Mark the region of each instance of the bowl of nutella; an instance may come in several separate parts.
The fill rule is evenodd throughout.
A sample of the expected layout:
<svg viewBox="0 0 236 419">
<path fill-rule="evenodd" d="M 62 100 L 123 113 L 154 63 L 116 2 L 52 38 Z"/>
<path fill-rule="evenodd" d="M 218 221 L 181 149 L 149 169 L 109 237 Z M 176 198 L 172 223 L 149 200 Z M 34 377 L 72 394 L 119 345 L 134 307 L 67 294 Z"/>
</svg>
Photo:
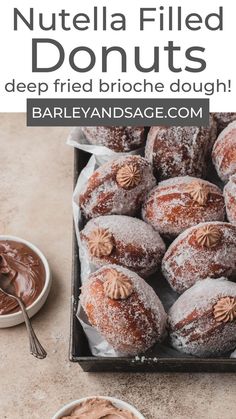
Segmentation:
<svg viewBox="0 0 236 419">
<path fill-rule="evenodd" d="M 29 317 L 33 316 L 41 309 L 47 298 L 50 290 L 51 282 L 51 275 L 49 265 L 43 253 L 33 244 L 23 239 L 14 236 L 0 235 L 0 275 L 7 275 L 15 290 L 16 295 L 22 299 L 27 309 Z M 22 313 L 17 302 L 14 298 L 8 296 L 0 290 L 0 328 L 11 327 L 19 324 L 24 321 Z"/>
<path fill-rule="evenodd" d="M 72 402 L 66 405 L 59 411 L 54 415 L 52 419 L 100 419 L 104 418 L 109 419 L 145 419 L 143 415 L 134 407 L 128 403 L 118 399 L 111 397 L 94 396 L 80 399 Z"/>
</svg>

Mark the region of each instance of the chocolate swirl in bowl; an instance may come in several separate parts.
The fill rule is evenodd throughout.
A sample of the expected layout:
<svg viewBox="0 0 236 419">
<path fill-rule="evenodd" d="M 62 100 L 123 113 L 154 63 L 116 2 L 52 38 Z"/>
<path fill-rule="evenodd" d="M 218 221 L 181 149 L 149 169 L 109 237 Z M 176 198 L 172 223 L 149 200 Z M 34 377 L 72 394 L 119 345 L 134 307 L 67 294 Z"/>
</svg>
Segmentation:
<svg viewBox="0 0 236 419">
<path fill-rule="evenodd" d="M 43 262 L 40 258 L 30 247 L 23 243 L 10 240 L 0 241 L 0 274 L 7 275 L 10 279 L 15 289 L 17 295 L 22 298 L 23 302 L 27 307 L 31 305 L 41 293 L 45 284 L 46 274 Z M 14 313 L 19 311 L 18 303 L 12 298 L 7 296 L 2 292 L 0 290 L 0 315 L 4 315 Z"/>
</svg>

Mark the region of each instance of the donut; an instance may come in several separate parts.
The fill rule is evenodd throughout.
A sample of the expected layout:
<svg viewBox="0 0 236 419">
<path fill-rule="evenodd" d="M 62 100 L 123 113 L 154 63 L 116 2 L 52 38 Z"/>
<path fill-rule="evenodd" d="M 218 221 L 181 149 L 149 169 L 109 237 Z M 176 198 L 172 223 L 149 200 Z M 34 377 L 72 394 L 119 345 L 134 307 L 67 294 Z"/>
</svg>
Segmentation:
<svg viewBox="0 0 236 419">
<path fill-rule="evenodd" d="M 192 177 L 186 176 L 184 177 L 178 177 L 166 180 L 161 182 L 149 193 L 147 198 L 143 205 L 142 213 L 143 219 L 162 235 L 168 238 L 173 238 L 188 228 L 201 222 L 212 221 L 223 221 L 225 216 L 224 201 L 223 195 L 220 189 L 215 185 L 207 181 Z"/>
<path fill-rule="evenodd" d="M 208 222 L 199 224 L 186 230 L 175 239 L 168 249 L 162 261 L 162 271 L 164 276 L 167 280 L 172 288 L 178 293 L 182 293 L 193 285 L 198 281 L 209 277 L 214 278 L 218 278 L 223 276 L 234 280 L 236 276 L 236 227 L 231 224 L 222 222 Z"/>
<path fill-rule="evenodd" d="M 227 217 L 230 223 L 236 225 L 236 175 L 232 175 L 234 176 L 231 176 L 229 182 L 225 185 L 224 190 L 224 194 L 226 210 Z"/>
<path fill-rule="evenodd" d="M 158 180 L 163 180 L 174 177 L 190 175 L 196 177 L 205 177 L 207 166 L 207 158 L 209 153 L 209 149 L 211 149 L 216 138 L 216 124 L 213 118 L 211 118 L 211 127 L 206 128 L 202 127 L 179 127 L 173 126 L 169 127 L 161 126 L 155 126 L 150 129 L 147 139 L 145 150 L 145 156 L 154 168 L 154 173 Z"/>
<path fill-rule="evenodd" d="M 217 129 L 218 135 L 219 135 L 221 131 L 227 127 L 230 123 L 236 120 L 236 113 L 214 113 L 214 117 L 217 123 Z"/>
<path fill-rule="evenodd" d="M 144 146 L 146 139 L 145 127 L 117 126 L 96 126 L 94 127 L 81 127 L 84 134 L 89 143 L 95 145 L 100 145 L 105 146 L 110 149 L 116 152 L 128 152 L 139 148 Z"/>
<path fill-rule="evenodd" d="M 236 348 L 236 284 L 223 278 L 213 279 L 207 278 L 200 281 L 183 293 L 173 305 L 168 314 L 168 322 L 170 341 L 172 346 L 181 352 L 199 357 L 206 357 L 219 356 Z"/>
<path fill-rule="evenodd" d="M 91 176 L 81 191 L 79 196 L 75 198 L 83 213 L 87 219 L 103 215 L 113 214 L 134 215 L 140 210 L 141 205 L 145 198 L 148 191 L 152 189 L 156 184 L 156 182 L 151 165 L 146 159 L 140 156 L 133 155 L 114 159 L 100 166 Z"/>
<path fill-rule="evenodd" d="M 220 134 L 217 139 L 214 145 L 212 152 L 212 160 L 218 175 L 222 181 L 226 182 L 229 180 L 230 176 L 236 173 L 236 120 L 227 126 Z"/>
<path fill-rule="evenodd" d="M 108 265 L 101 268 L 91 275 L 81 289 L 80 301 L 89 321 L 100 333 L 115 350 L 127 355 L 136 355 L 147 350 L 164 337 L 166 326 L 166 314 L 162 304 L 155 292 L 140 276 L 122 267 L 115 265 Z"/>
<path fill-rule="evenodd" d="M 109 264 L 117 264 L 125 267 L 145 277 L 155 272 L 159 267 L 165 252 L 165 245 L 159 234 L 149 225 L 139 219 L 126 216 L 114 215 L 98 217 L 90 220 L 80 234 L 82 244 L 89 261 L 93 263 L 97 267 Z"/>
</svg>

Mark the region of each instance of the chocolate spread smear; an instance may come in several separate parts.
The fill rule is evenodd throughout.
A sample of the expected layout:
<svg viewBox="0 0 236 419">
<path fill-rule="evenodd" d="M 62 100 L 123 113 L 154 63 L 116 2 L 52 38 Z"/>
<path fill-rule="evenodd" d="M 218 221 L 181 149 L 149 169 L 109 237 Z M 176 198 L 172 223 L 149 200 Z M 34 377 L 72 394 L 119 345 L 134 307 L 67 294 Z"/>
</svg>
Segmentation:
<svg viewBox="0 0 236 419">
<path fill-rule="evenodd" d="M 0 241 L 0 273 L 8 276 L 16 292 L 17 296 L 21 297 L 25 305 L 28 306 L 34 302 L 41 293 L 45 283 L 46 275 L 45 269 L 42 261 L 38 255 L 33 250 L 23 243 L 9 240 L 4 241 Z M 18 304 L 14 298 L 9 297 L 0 291 L 0 315 L 12 314 L 20 310 Z"/>
</svg>

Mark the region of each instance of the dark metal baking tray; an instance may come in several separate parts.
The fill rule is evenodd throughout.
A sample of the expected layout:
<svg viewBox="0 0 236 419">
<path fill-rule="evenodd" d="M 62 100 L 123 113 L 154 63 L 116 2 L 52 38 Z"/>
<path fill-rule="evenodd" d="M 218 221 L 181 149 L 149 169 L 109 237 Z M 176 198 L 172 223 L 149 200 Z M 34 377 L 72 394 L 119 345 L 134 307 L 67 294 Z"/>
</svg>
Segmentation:
<svg viewBox="0 0 236 419">
<path fill-rule="evenodd" d="M 81 326 L 76 316 L 77 307 L 81 284 L 80 275 L 80 265 L 77 241 L 75 233 L 75 229 L 73 229 L 73 255 L 72 278 L 72 293 L 71 316 L 70 345 L 70 361 L 78 363 L 84 371 L 93 372 L 103 371 L 122 372 L 202 372 L 236 372 L 236 359 L 231 359 L 228 357 L 202 359 L 183 355 L 174 350 L 169 349 L 167 357 L 165 350 L 165 342 L 156 346 L 142 356 L 136 357 L 119 357 L 115 358 L 103 357 L 95 357 L 91 355 L 87 339 Z M 74 182 L 76 182 L 81 171 L 88 162 L 90 155 L 80 150 L 75 149 L 74 162 Z"/>
</svg>

